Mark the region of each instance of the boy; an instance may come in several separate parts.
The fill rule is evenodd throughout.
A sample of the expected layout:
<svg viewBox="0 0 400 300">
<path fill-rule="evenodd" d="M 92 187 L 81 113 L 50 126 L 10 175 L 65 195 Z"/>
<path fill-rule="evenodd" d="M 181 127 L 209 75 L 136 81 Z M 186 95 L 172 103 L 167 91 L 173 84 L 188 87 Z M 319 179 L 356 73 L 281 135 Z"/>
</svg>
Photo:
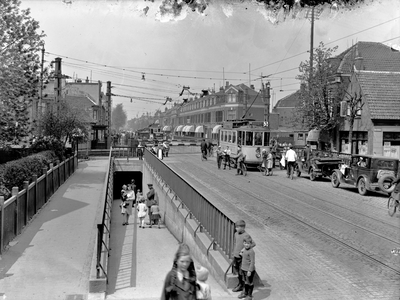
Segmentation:
<svg viewBox="0 0 400 300">
<path fill-rule="evenodd" d="M 197 280 L 196 282 L 197 286 L 197 290 L 196 295 L 198 300 L 211 300 L 211 289 L 208 283 L 207 282 L 209 272 L 208 271 L 205 267 L 199 266 L 201 267 L 196 268 L 196 274 Z"/>
<path fill-rule="evenodd" d="M 233 273 L 238 276 L 238 284 L 232 291 L 234 292 L 243 291 L 244 287 L 244 282 L 243 273 L 241 269 L 242 257 L 240 253 L 243 248 L 244 239 L 251 236 L 245 231 L 245 226 L 246 224 L 244 220 L 240 220 L 235 223 L 235 227 L 236 231 L 234 237 L 234 245 L 233 254 L 234 258 L 233 265 Z M 255 247 L 256 243 L 252 240 L 251 248 Z"/>
<path fill-rule="evenodd" d="M 245 298 L 245 300 L 253 300 L 252 294 L 254 286 L 255 264 L 255 253 L 252 248 L 252 239 L 250 236 L 246 236 L 243 243 L 245 248 L 241 251 L 242 257 L 241 271 L 242 271 L 245 284 L 244 287 L 244 291 L 237 297 L 240 299 Z"/>
</svg>

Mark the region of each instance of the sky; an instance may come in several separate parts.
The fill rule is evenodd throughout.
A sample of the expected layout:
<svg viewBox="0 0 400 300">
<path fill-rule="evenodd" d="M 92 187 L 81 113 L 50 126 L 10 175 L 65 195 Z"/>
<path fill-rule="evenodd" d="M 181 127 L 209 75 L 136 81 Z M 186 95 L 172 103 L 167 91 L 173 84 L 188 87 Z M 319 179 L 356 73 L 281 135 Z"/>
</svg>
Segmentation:
<svg viewBox="0 0 400 300">
<path fill-rule="evenodd" d="M 201 9 L 193 10 L 183 3 L 181 11 L 171 10 L 170 0 L 91 0 L 21 0 L 21 9 L 30 8 L 32 17 L 38 21 L 45 34 L 45 66 L 57 57 L 62 57 L 62 73 L 76 79 L 102 81 L 104 93 L 107 80 L 112 82 L 113 106 L 122 103 L 129 119 L 159 110 L 163 111 L 174 103 L 182 103 L 183 99 L 195 94 L 199 96 L 203 90 L 217 90 L 227 83 L 253 85 L 257 91 L 261 89 L 261 83 L 271 83 L 272 106 L 282 98 L 296 91 L 301 83 L 296 79 L 300 63 L 309 59 L 311 32 L 311 23 L 307 15 L 308 9 L 297 9 L 285 15 L 282 10 L 275 12 L 267 10 L 263 4 L 253 0 L 195 0 L 208 4 Z M 320 6 L 315 10 L 318 17 L 314 23 L 314 48 L 322 41 L 328 47 L 337 47 L 336 56 L 359 41 L 380 42 L 393 47 L 400 45 L 400 0 L 365 0 L 363 4 L 352 6 Z M 165 105 L 167 97 L 173 99 Z M 180 95 L 184 87 L 189 87 Z"/>
</svg>

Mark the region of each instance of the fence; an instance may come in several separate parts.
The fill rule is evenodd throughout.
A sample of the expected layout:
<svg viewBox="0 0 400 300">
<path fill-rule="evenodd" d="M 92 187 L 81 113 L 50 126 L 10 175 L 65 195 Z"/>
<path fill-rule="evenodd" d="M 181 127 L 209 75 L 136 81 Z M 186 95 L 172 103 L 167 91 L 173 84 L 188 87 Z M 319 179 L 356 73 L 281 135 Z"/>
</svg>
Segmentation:
<svg viewBox="0 0 400 300">
<path fill-rule="evenodd" d="M 193 187 L 150 152 L 146 148 L 145 153 L 145 159 L 152 168 L 163 180 L 181 201 L 184 206 L 190 211 L 192 215 L 201 225 L 207 233 L 228 257 L 231 259 L 234 240 L 234 234 L 235 226 L 234 222 L 205 198 Z"/>
<path fill-rule="evenodd" d="M 39 178 L 35 174 L 31 183 L 25 180 L 23 190 L 19 191 L 18 187 L 12 188 L 12 196 L 4 202 L 4 197 L 0 195 L 0 255 L 4 250 L 6 246 L 16 237 L 29 222 L 32 218 L 50 198 L 59 187 L 75 172 L 77 165 L 77 156 L 75 155 L 54 166 L 51 163 L 49 170 L 43 167 L 43 173 Z"/>
<path fill-rule="evenodd" d="M 107 273 L 108 259 L 110 250 L 109 246 L 110 234 L 111 217 L 111 213 L 113 198 L 113 184 L 114 166 L 113 148 L 110 149 L 109 155 L 108 170 L 106 176 L 104 188 L 104 194 L 105 196 L 104 201 L 103 212 L 101 218 L 97 224 L 97 243 L 96 266 L 96 278 L 101 279 L 105 278 L 108 284 L 108 277 Z"/>
</svg>

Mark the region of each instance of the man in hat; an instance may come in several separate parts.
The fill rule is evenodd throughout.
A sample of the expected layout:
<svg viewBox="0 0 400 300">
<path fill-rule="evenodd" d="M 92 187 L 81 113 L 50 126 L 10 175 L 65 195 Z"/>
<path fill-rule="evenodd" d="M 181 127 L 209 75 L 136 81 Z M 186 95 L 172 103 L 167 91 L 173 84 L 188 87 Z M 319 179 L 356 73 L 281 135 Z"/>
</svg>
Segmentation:
<svg viewBox="0 0 400 300">
<path fill-rule="evenodd" d="M 152 225 L 151 216 L 151 207 L 154 203 L 155 199 L 155 192 L 153 186 L 154 185 L 150 183 L 146 185 L 148 185 L 149 191 L 147 193 L 146 205 L 148 209 L 149 220 L 149 224 L 150 226 Z"/>
</svg>

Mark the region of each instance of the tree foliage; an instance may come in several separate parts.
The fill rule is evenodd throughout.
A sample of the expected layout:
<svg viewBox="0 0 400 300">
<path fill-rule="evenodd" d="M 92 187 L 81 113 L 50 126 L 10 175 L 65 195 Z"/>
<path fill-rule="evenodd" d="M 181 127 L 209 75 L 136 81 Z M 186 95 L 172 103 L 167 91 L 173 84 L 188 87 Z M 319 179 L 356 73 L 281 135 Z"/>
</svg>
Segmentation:
<svg viewBox="0 0 400 300">
<path fill-rule="evenodd" d="M 330 63 L 330 59 L 338 47 L 328 48 L 321 42 L 318 48 L 314 48 L 314 54 L 313 67 L 311 68 L 310 60 L 301 63 L 299 68 L 300 74 L 296 77 L 302 81 L 302 87 L 300 90 L 300 105 L 297 110 L 296 120 L 305 128 L 310 129 L 317 129 L 328 132 L 334 129 L 338 124 L 340 115 L 339 114 L 340 101 L 343 95 L 343 88 L 332 83 L 337 69 Z"/>
<path fill-rule="evenodd" d="M 59 114 L 50 110 L 45 112 L 41 118 L 42 130 L 43 130 L 41 134 L 45 136 L 51 136 L 61 141 L 65 144 L 68 140 L 71 140 L 73 134 L 78 130 L 81 134 L 81 136 L 88 136 L 89 124 L 89 116 L 87 112 L 81 109 L 72 106 L 65 102 L 61 102 Z"/>
<path fill-rule="evenodd" d="M 31 17 L 29 9 L 25 10 L 19 10 L 20 1 L 16 0 L 9 0 L 7 1 L 0 1 L 0 107 L 0 140 L 8 142 L 18 143 L 23 137 L 28 135 L 31 127 L 28 123 L 29 118 L 28 113 L 28 107 L 34 97 L 38 97 L 38 91 L 37 89 L 40 77 L 40 49 L 43 44 L 44 32 L 39 32 L 39 23 Z"/>
<path fill-rule="evenodd" d="M 124 127 L 125 127 L 127 119 L 127 115 L 123 108 L 123 106 L 120 102 L 120 104 L 117 104 L 117 106 L 113 108 L 112 113 L 111 119 L 112 121 L 112 129 L 118 131 Z"/>
</svg>

